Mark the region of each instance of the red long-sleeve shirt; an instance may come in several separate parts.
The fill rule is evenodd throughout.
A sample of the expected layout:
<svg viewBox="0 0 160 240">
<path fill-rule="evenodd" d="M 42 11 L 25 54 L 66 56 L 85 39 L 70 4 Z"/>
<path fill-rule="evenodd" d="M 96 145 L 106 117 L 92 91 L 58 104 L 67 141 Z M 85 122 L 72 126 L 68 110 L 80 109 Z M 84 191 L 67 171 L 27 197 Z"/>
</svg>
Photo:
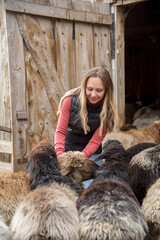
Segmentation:
<svg viewBox="0 0 160 240">
<path fill-rule="evenodd" d="M 55 134 L 55 141 L 54 145 L 57 156 L 60 155 L 65 152 L 65 141 L 66 133 L 69 121 L 71 109 L 71 96 L 64 98 L 60 114 L 57 125 L 57 128 Z M 102 132 L 102 136 L 100 136 L 99 131 L 100 125 L 96 130 L 92 137 L 82 152 L 83 152 L 86 158 L 88 158 L 94 154 L 100 145 L 103 140 L 104 136 L 106 135 L 106 131 L 104 131 Z"/>
</svg>

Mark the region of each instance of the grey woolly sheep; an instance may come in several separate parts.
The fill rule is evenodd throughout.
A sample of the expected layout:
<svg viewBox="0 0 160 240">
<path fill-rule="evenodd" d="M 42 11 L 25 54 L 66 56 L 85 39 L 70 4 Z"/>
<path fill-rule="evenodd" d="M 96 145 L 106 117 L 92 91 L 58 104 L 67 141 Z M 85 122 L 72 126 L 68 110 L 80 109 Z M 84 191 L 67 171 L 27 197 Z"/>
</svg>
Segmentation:
<svg viewBox="0 0 160 240">
<path fill-rule="evenodd" d="M 140 143 L 133 146 L 129 148 L 124 152 L 124 157 L 127 164 L 128 162 L 128 166 L 130 162 L 133 157 L 140 152 L 146 149 L 156 146 L 158 144 L 151 143 L 147 143 L 143 142 L 145 143 Z M 105 146 L 110 144 L 111 145 L 122 144 L 117 140 L 108 140 L 105 144 L 104 142 L 103 148 L 105 151 Z M 101 159 L 101 163 L 102 165 L 105 161 L 105 157 L 102 161 Z"/>
<path fill-rule="evenodd" d="M 122 144 L 125 149 L 127 149 L 137 144 L 142 142 L 146 142 L 160 144 L 160 121 L 157 121 L 152 124 L 149 125 L 142 129 L 131 129 L 127 131 L 123 131 L 107 133 L 103 141 L 103 143 L 104 143 L 109 140 L 119 140 Z"/>
<path fill-rule="evenodd" d="M 98 169 L 96 173 L 96 177 L 87 189 L 84 190 L 82 194 L 77 201 L 77 207 L 79 214 L 80 227 L 79 232 L 80 236 L 80 240 L 100 240 L 104 239 L 111 240 L 142 240 L 147 239 L 148 229 L 147 224 L 145 220 L 139 204 L 137 199 L 132 190 L 129 183 L 129 177 L 127 171 L 128 164 L 125 160 L 125 150 L 121 144 L 117 142 L 113 143 L 110 142 L 104 145 L 103 153 L 94 161 L 99 160 L 105 157 L 105 163 Z"/>
<path fill-rule="evenodd" d="M 10 230 L 8 226 L 6 224 L 2 216 L 0 214 L 0 240 L 10 240 Z"/>
<path fill-rule="evenodd" d="M 130 181 L 132 188 L 140 203 L 141 204 L 146 194 L 147 189 L 160 177 L 160 144 L 158 145 L 153 147 L 142 151 L 138 154 L 133 157 L 129 164 L 128 170 Z"/>
<path fill-rule="evenodd" d="M 84 154 L 82 152 L 78 151 L 68 151 L 59 156 L 58 155 L 58 160 L 60 167 L 62 175 L 66 175 L 70 177 L 73 181 L 74 182 L 78 184 L 81 188 L 81 190 L 83 190 L 83 186 L 82 181 L 85 181 L 91 179 L 95 177 L 95 173 L 96 171 L 99 167 L 97 164 L 88 158 L 85 158 Z"/>
<path fill-rule="evenodd" d="M 144 199 L 142 205 L 142 210 L 144 214 L 146 220 L 148 224 L 149 230 L 149 240 L 158 240 L 160 237 L 160 177 L 154 184 L 150 186 Z"/>
<path fill-rule="evenodd" d="M 19 204 L 31 190 L 30 187 L 29 178 L 28 176 L 24 176 L 24 172 L 10 173 L 12 172 L 0 172 L 0 213 L 8 226 L 9 226 L 10 223 L 14 213 L 16 209 Z"/>
<path fill-rule="evenodd" d="M 79 190 L 78 186 L 67 176 L 62 176 L 60 170 L 56 154 L 53 146 L 45 142 L 41 142 L 33 150 L 30 155 L 29 166 L 30 180 L 32 192 L 21 202 L 16 211 L 13 217 L 11 224 L 12 240 L 36 240 L 40 239 L 47 240 L 56 240 L 60 239 L 71 240 L 78 240 L 78 225 L 79 221 L 78 218 L 78 214 L 76 206 L 76 201 L 78 196 Z"/>
</svg>

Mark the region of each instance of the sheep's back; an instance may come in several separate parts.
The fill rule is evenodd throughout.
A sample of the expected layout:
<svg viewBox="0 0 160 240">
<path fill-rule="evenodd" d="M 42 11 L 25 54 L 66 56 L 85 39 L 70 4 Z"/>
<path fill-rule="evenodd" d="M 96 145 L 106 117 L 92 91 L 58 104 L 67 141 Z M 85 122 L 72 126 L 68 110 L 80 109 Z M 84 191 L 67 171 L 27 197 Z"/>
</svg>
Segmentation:
<svg viewBox="0 0 160 240">
<path fill-rule="evenodd" d="M 141 203 L 146 194 L 146 192 L 150 185 L 156 181 L 160 176 L 160 144 L 156 146 L 142 151 L 136 155 L 132 158 L 129 164 L 128 171 L 129 175 L 130 183 L 135 194 L 140 202 Z"/>
<path fill-rule="evenodd" d="M 104 143 L 109 140 L 116 140 L 120 141 L 125 149 L 127 149 L 139 143 L 146 142 L 159 144 L 160 142 L 160 137 L 159 133 L 160 129 L 160 121 L 155 122 L 155 123 L 148 126 L 142 129 L 131 129 L 127 131 L 112 132 L 107 134 L 106 135 L 103 141 L 103 143 Z"/>
<path fill-rule="evenodd" d="M 144 214 L 149 227 L 150 237 L 150 239 L 155 240 L 157 240 L 159 235 L 160 238 L 160 177 L 154 184 L 150 186 L 144 199 L 142 205 L 142 210 Z"/>
<path fill-rule="evenodd" d="M 79 212 L 80 230 L 80 239 L 87 240 L 99 239 L 121 240 L 128 239 L 141 240 L 145 239 L 147 232 L 147 225 L 142 212 L 134 194 L 132 190 L 126 185 L 116 180 L 106 179 L 95 182 L 91 184 L 89 188 L 85 190 L 79 198 L 77 202 L 77 207 Z"/>
<path fill-rule="evenodd" d="M 52 240 L 57 239 L 65 239 L 67 240 L 78 239 L 78 214 L 75 203 L 77 198 L 78 197 L 74 196 L 70 199 L 72 193 L 66 188 L 64 192 L 64 186 L 60 187 L 56 182 L 53 187 L 42 187 L 38 188 L 29 194 L 25 199 L 19 206 L 16 211 L 12 221 L 11 226 L 12 236 L 13 240 L 23 239 L 24 240 L 29 240 L 33 236 L 40 236 L 44 235 Z"/>
<path fill-rule="evenodd" d="M 0 213 L 3 217 L 8 225 L 9 225 L 13 215 L 16 209 L 19 204 L 31 190 L 30 191 L 30 187 L 29 178 L 26 176 L 24 176 L 24 172 L 10 173 L 12 172 L 1 172 L 0 175 Z"/>
</svg>

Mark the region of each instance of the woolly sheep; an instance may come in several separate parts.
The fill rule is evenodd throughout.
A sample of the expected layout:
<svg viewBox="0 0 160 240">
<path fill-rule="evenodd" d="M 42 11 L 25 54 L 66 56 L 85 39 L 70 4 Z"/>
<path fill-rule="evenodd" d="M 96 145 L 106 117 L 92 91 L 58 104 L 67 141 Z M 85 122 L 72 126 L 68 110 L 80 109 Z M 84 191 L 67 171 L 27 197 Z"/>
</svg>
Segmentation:
<svg viewBox="0 0 160 240">
<path fill-rule="evenodd" d="M 121 131 L 117 132 L 107 133 L 103 141 L 104 144 L 107 140 L 113 140 L 115 139 L 120 141 L 125 149 L 127 149 L 137 144 L 142 142 L 146 142 L 160 144 L 160 121 L 157 121 L 153 123 L 142 129 L 131 129 L 127 131 Z"/>
<path fill-rule="evenodd" d="M 143 201 L 142 206 L 142 210 L 143 212 L 149 227 L 149 240 L 156 240 L 160 239 L 160 178 L 152 185 L 151 185 L 147 192 L 146 196 Z"/>
<path fill-rule="evenodd" d="M 125 150 L 122 145 L 117 143 L 113 144 L 107 143 L 103 152 L 96 160 L 99 160 L 105 156 L 105 162 L 97 171 L 96 177 L 87 189 L 84 190 L 84 191 L 77 201 L 77 207 L 79 214 L 80 227 L 79 232 L 80 236 L 80 240 L 100 240 L 104 239 L 115 240 L 124 240 L 128 239 L 133 240 L 142 240 L 147 239 L 148 228 L 139 204 L 129 184 L 129 179 L 127 171 L 127 167 L 128 165 L 125 160 Z"/>
<path fill-rule="evenodd" d="M 59 156 L 58 155 L 58 160 L 60 167 L 62 175 L 66 175 L 70 177 L 71 179 L 81 187 L 81 191 L 83 190 L 83 186 L 82 181 L 87 181 L 85 180 L 93 179 L 95 176 L 95 172 L 99 167 L 98 165 L 88 158 L 85 158 L 83 153 L 79 151 L 68 151 Z"/>
<path fill-rule="evenodd" d="M 133 124 L 139 129 L 143 128 L 154 122 L 159 120 L 160 118 L 160 105 L 158 106 L 157 104 L 157 108 L 154 108 L 149 106 L 145 106 L 141 108 L 134 114 L 133 119 Z"/>
<path fill-rule="evenodd" d="M 153 147 L 142 151 L 138 154 L 133 157 L 129 164 L 128 171 L 130 179 L 130 183 L 134 192 L 138 199 L 140 203 L 141 204 L 144 197 L 145 197 L 147 189 L 160 177 L 160 144 L 157 145 Z"/>
<path fill-rule="evenodd" d="M 0 214 L 0 240 L 10 240 L 10 230 L 8 226 L 6 224 L 2 216 Z"/>
<path fill-rule="evenodd" d="M 126 163 L 128 163 L 128 166 L 130 162 L 133 157 L 140 152 L 146 149 L 156 146 L 158 144 L 150 143 L 141 143 L 137 144 L 127 149 L 124 153 L 124 155 Z M 111 144 L 109 145 L 113 144 L 111 145 L 122 144 L 117 140 L 108 140 L 105 144 L 104 142 L 103 149 L 105 149 L 105 146 Z M 102 154 L 104 154 L 104 158 L 102 161 L 101 159 L 101 164 L 103 164 L 105 162 L 105 153 Z"/>
<path fill-rule="evenodd" d="M 10 173 L 12 172 L 0 172 L 0 214 L 4 219 L 7 225 L 9 225 L 11 221 L 13 215 L 16 209 L 19 204 L 31 190 L 30 187 L 29 178 L 28 176 L 24 176 L 24 172 Z"/>
<path fill-rule="evenodd" d="M 58 239 L 73 240 L 78 240 L 78 225 L 79 221 L 78 218 L 78 214 L 76 206 L 76 202 L 78 195 L 79 189 L 77 186 L 69 177 L 61 175 L 59 166 L 56 154 L 53 146 L 45 142 L 43 142 L 38 144 L 34 150 L 30 153 L 29 167 L 31 188 L 34 192 L 29 193 L 22 203 L 21 202 L 16 211 L 13 217 L 11 224 L 12 240 L 31 240 L 48 239 L 53 240 Z"/>
</svg>

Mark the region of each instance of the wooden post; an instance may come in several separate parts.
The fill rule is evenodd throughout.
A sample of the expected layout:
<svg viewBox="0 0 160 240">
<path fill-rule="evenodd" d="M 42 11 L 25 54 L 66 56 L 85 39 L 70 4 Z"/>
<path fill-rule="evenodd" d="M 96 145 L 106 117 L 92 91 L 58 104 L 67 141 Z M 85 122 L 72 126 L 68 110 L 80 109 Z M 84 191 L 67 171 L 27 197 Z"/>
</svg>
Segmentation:
<svg viewBox="0 0 160 240">
<path fill-rule="evenodd" d="M 124 124 L 125 120 L 125 74 L 124 55 L 124 31 L 125 21 L 124 17 L 123 8 L 121 7 L 112 7 L 111 10 L 114 17 L 115 24 L 114 22 L 115 30 L 114 34 L 115 36 L 115 50 L 114 59 L 112 59 L 112 77 L 114 84 L 114 95 L 117 107 L 117 111 L 118 119 L 116 124 L 116 128 L 118 131 L 120 127 Z"/>
</svg>

